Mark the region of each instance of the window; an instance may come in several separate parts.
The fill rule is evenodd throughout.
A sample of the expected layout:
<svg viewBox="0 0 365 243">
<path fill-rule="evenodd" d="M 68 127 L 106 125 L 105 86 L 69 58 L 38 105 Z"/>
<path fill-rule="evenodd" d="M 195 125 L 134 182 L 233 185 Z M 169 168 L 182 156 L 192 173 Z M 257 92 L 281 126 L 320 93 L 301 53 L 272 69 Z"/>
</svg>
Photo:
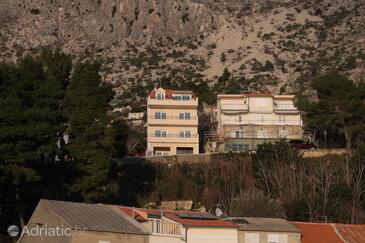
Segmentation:
<svg viewBox="0 0 365 243">
<path fill-rule="evenodd" d="M 157 100 L 164 100 L 164 94 L 162 93 L 157 93 Z"/>
<path fill-rule="evenodd" d="M 166 137 L 167 135 L 166 131 L 156 130 L 155 132 L 155 136 L 158 137 Z"/>
<path fill-rule="evenodd" d="M 238 119 L 239 123 L 242 123 L 242 116 L 239 116 Z"/>
<path fill-rule="evenodd" d="M 155 112 L 155 119 L 166 119 L 166 113 L 164 112 Z"/>
<path fill-rule="evenodd" d="M 190 120 L 190 113 L 186 113 L 188 112 L 184 113 L 180 113 L 179 115 L 179 119 L 182 120 Z"/>
<path fill-rule="evenodd" d="M 191 132 L 189 131 L 180 131 L 179 136 L 181 137 L 190 138 L 191 136 Z"/>
<path fill-rule="evenodd" d="M 259 243 L 260 241 L 260 237 L 259 233 L 245 233 L 245 243 Z"/>
<path fill-rule="evenodd" d="M 279 131 L 279 137 L 282 138 L 289 138 L 289 131 L 283 130 L 281 131 Z"/>
<path fill-rule="evenodd" d="M 173 96 L 172 99 L 175 100 L 189 100 L 192 98 L 190 96 L 186 95 L 180 96 L 182 95 L 176 95 L 178 96 Z"/>
<path fill-rule="evenodd" d="M 249 145 L 247 144 L 232 144 L 232 151 L 235 152 L 244 152 L 249 150 Z"/>
<path fill-rule="evenodd" d="M 258 130 L 257 133 L 257 138 L 267 138 L 268 135 L 266 130 Z"/>
<path fill-rule="evenodd" d="M 244 132 L 242 131 L 236 131 L 235 134 L 235 138 L 244 138 Z"/>
</svg>

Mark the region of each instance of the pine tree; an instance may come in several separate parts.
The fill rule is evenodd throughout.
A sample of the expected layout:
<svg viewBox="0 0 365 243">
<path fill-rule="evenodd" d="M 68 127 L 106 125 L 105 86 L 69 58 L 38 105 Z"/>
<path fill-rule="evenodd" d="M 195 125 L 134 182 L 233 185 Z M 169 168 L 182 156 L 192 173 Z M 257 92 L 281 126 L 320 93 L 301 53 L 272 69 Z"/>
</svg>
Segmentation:
<svg viewBox="0 0 365 243">
<path fill-rule="evenodd" d="M 1 181 L 11 181 L 11 185 L 4 185 L 13 188 L 14 197 L 18 205 L 20 223 L 24 225 L 23 214 L 26 201 L 33 203 L 39 199 L 35 193 L 29 195 L 28 191 L 38 192 L 41 197 L 49 192 L 55 192 L 54 188 L 48 188 L 54 185 L 63 185 L 49 174 L 60 175 L 59 170 L 55 173 L 54 168 L 62 153 L 57 145 L 63 130 L 64 121 L 61 109 L 61 101 L 65 95 L 66 88 L 71 69 L 71 61 L 69 57 L 58 51 L 46 51 L 43 55 L 34 58 L 29 56 L 25 57 L 16 65 L 2 65 L 0 73 L 0 90 L 1 94 L 0 103 L 1 108 L 0 115 L 0 166 L 3 171 Z M 50 179 L 49 184 L 42 183 L 43 175 L 48 175 Z M 62 65 L 63 69 L 55 68 Z M 5 175 L 11 177 L 6 179 Z"/>
<path fill-rule="evenodd" d="M 70 142 L 68 145 L 69 152 L 76 166 L 79 175 L 72 183 L 71 190 L 74 195 L 81 195 L 79 199 L 91 202 L 105 199 L 110 194 L 116 193 L 117 188 L 109 181 L 110 169 L 110 160 L 115 153 L 114 147 L 115 139 L 113 127 L 111 123 L 111 117 L 106 113 L 109 109 L 109 103 L 113 97 L 113 93 L 111 88 L 101 82 L 101 77 L 99 74 L 99 63 L 86 63 L 80 64 L 75 68 L 67 94 L 65 102 L 66 114 L 69 121 L 69 130 Z"/>
</svg>

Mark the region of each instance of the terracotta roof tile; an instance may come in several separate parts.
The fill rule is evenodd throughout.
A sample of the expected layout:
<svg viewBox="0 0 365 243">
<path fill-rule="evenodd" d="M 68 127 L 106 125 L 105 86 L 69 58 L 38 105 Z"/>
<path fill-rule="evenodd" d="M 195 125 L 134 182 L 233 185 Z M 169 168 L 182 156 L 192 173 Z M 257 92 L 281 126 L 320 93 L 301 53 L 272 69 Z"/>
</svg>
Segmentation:
<svg viewBox="0 0 365 243">
<path fill-rule="evenodd" d="M 339 237 L 334 228 L 331 224 L 319 223 L 314 223 L 296 222 L 292 222 L 302 233 L 302 243 L 344 243 L 344 241 Z"/>
<path fill-rule="evenodd" d="M 341 236 L 347 243 L 365 243 L 365 226 L 364 224 L 360 225 L 353 225 L 339 224 L 335 224 L 334 226 L 337 230 L 337 231 Z"/>
</svg>

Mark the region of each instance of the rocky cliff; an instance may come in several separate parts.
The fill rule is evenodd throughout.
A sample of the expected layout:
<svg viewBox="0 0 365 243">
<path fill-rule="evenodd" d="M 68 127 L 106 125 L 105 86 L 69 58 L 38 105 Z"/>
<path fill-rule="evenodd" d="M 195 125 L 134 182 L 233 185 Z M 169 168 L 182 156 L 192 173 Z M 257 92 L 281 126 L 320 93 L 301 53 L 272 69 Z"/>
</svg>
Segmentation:
<svg viewBox="0 0 365 243">
<path fill-rule="evenodd" d="M 145 85 L 162 77 L 200 82 L 205 81 L 213 85 L 226 67 L 238 78 L 243 77 L 250 81 L 253 89 L 264 86 L 275 92 L 299 92 L 314 75 L 333 69 L 341 70 L 357 81 L 364 77 L 365 45 L 365 2 L 361 0 L 270 0 L 104 0 L 1 0 L 0 5 L 0 61 L 13 61 L 28 53 L 36 53 L 43 47 L 49 46 L 60 48 L 80 59 L 101 59 L 103 63 L 103 74 L 106 81 L 113 83 L 117 91 L 121 93 L 128 87 L 136 84 Z"/>
</svg>

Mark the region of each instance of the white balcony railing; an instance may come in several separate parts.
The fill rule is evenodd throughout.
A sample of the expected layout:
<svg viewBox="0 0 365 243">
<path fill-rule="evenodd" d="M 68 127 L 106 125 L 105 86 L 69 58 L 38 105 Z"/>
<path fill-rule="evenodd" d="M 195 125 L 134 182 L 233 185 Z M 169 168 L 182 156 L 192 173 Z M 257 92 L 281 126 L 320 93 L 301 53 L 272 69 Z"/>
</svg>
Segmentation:
<svg viewBox="0 0 365 243">
<path fill-rule="evenodd" d="M 244 111 L 248 110 L 248 105 L 246 104 L 222 104 L 221 106 L 221 110 L 225 110 L 238 111 Z"/>
<path fill-rule="evenodd" d="M 249 133 L 231 134 L 227 134 L 226 133 L 225 138 L 230 139 L 242 139 L 246 138 L 253 139 L 251 138 L 272 139 L 301 139 L 303 136 L 303 134 L 299 132 L 295 133 L 281 134 L 278 132 L 274 132 L 276 133 Z"/>
<path fill-rule="evenodd" d="M 303 124 L 301 120 L 287 120 L 283 121 L 273 120 L 223 120 L 223 125 L 269 125 L 267 126 L 274 125 L 291 125 L 302 126 Z"/>
<path fill-rule="evenodd" d="M 152 230 L 152 234 L 162 235 L 175 236 L 181 236 L 181 227 L 179 224 L 173 223 L 168 223 L 157 221 L 152 221 L 152 226 L 151 224 Z"/>
</svg>

